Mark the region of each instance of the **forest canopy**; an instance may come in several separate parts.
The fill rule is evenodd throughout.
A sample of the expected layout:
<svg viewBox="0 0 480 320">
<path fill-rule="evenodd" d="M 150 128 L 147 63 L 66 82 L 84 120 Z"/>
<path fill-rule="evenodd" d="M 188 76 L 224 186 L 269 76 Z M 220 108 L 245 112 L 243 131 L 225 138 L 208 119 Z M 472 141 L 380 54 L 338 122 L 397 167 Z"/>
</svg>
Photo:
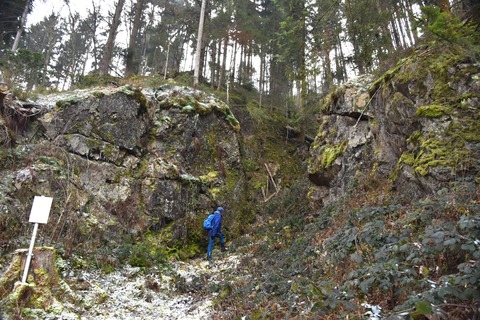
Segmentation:
<svg viewBox="0 0 480 320">
<path fill-rule="evenodd" d="M 5 0 L 0 6 L 0 30 L 2 34 L 0 62 L 2 80 L 12 86 L 28 90 L 45 88 L 61 90 L 91 84 L 98 75 L 120 78 L 154 76 L 167 79 L 184 73 L 188 76 L 197 62 L 202 83 L 218 89 L 226 87 L 227 83 L 234 83 L 249 89 L 255 88 L 274 105 L 283 105 L 288 98 L 296 94 L 296 103 L 303 109 L 309 94 L 326 94 L 333 86 L 343 83 L 356 76 L 387 68 L 400 57 L 423 42 L 439 40 L 457 44 L 466 49 L 478 42 L 478 18 L 479 6 L 475 0 L 450 1 L 414 0 L 389 1 L 367 0 L 232 0 L 225 1 L 205 0 L 205 17 L 198 62 L 194 60 L 198 35 L 201 0 L 160 0 L 112 1 L 109 7 L 96 0 L 84 17 L 73 10 L 64 0 L 70 14 L 63 16 L 53 12 L 41 21 L 27 27 L 26 21 L 33 5 L 41 5 L 44 0 Z"/>
</svg>

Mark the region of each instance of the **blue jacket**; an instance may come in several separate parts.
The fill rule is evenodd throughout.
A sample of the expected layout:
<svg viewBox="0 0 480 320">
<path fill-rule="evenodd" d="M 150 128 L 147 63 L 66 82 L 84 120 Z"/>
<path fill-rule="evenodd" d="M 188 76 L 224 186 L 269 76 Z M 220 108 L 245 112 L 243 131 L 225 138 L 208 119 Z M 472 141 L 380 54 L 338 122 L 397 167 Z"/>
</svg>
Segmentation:
<svg viewBox="0 0 480 320">
<path fill-rule="evenodd" d="M 222 216 L 219 211 L 215 211 L 214 214 L 214 216 L 211 223 L 212 227 L 209 231 L 209 236 L 216 236 L 220 234 L 221 234 L 222 222 Z"/>
</svg>

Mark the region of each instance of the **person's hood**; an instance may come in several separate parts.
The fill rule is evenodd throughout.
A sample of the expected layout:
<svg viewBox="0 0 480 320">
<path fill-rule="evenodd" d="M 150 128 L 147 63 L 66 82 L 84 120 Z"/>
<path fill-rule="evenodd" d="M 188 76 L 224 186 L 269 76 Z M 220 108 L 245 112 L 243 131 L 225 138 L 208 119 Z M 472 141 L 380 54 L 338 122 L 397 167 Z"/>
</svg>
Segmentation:
<svg viewBox="0 0 480 320">
<path fill-rule="evenodd" d="M 218 207 L 216 211 L 220 212 L 218 213 L 223 213 L 224 211 L 223 207 Z"/>
</svg>

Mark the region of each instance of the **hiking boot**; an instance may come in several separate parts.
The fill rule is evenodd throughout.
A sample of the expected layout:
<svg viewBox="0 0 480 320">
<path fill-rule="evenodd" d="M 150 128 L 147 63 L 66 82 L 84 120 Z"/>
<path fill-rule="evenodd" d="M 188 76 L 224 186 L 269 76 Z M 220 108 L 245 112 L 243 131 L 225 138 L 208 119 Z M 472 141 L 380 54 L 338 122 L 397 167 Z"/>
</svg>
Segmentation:
<svg viewBox="0 0 480 320">
<path fill-rule="evenodd" d="M 207 256 L 207 261 L 212 262 L 213 262 L 213 260 L 212 256 Z"/>
<path fill-rule="evenodd" d="M 227 247 L 223 246 L 221 248 L 222 253 L 223 252 L 227 252 L 228 251 Z"/>
</svg>

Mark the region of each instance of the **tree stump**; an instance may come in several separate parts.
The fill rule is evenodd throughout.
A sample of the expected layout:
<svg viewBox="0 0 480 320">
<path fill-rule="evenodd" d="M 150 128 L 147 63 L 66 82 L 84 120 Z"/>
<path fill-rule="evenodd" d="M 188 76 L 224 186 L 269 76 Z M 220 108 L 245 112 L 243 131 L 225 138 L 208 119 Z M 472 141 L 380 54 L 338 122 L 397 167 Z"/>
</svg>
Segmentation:
<svg viewBox="0 0 480 320">
<path fill-rule="evenodd" d="M 56 292 L 59 287 L 59 276 L 55 266 L 56 254 L 54 249 L 49 247 L 39 247 L 34 248 L 26 284 L 21 282 L 24 269 L 28 253 L 28 249 L 19 249 L 12 254 L 12 261 L 4 274 L 0 277 L 0 302 L 5 310 L 1 310 L 0 312 L 6 312 L 14 319 L 21 316 L 21 311 L 24 307 L 28 307 L 44 309 L 53 303 L 55 299 L 52 292 Z M 0 318 L 2 318 L 2 313 L 0 313 Z"/>
</svg>

